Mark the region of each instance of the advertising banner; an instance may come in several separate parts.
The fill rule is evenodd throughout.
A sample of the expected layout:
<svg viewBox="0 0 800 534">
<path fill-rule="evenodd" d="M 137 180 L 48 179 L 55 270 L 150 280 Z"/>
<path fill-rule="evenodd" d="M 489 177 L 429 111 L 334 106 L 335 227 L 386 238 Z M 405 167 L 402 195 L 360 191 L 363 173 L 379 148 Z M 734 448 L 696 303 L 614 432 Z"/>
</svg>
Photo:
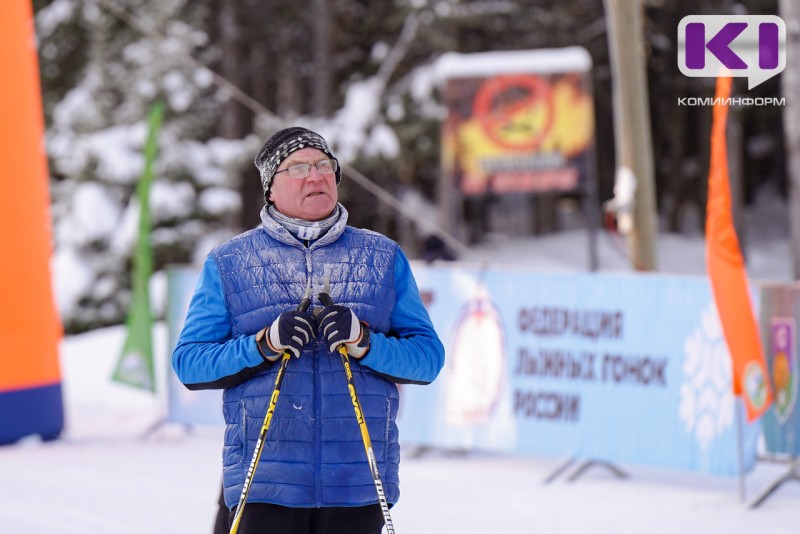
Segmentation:
<svg viewBox="0 0 800 534">
<path fill-rule="evenodd" d="M 797 319 L 800 315 L 800 286 L 763 286 L 761 293 L 761 336 L 767 358 L 768 370 L 774 392 L 774 402 L 763 418 L 764 432 L 767 450 L 772 453 L 783 453 L 795 456 L 800 455 L 800 410 L 797 406 L 798 400 L 798 381 L 800 377 L 798 366 L 800 355 L 797 343 Z"/>
<path fill-rule="evenodd" d="M 594 114 L 589 71 L 592 63 L 587 52 L 580 47 L 563 49 L 462 54 L 452 53 L 443 55 L 437 66 L 439 76 L 443 79 L 444 99 L 448 112 L 442 131 L 443 172 L 464 196 L 574 190 L 587 180 L 594 135 Z"/>
<path fill-rule="evenodd" d="M 415 265 L 414 274 L 447 352 L 446 366 L 439 378 L 429 386 L 404 386 L 400 416 L 401 438 L 404 443 L 456 448 L 536 453 L 617 462 L 626 462 L 728 475 L 738 474 L 735 409 L 741 409 L 731 391 L 731 364 L 707 279 L 645 275 L 536 274 L 510 270 L 481 270 L 465 267 L 438 267 Z M 758 423 L 744 426 L 744 450 L 747 470 L 754 464 Z"/>
</svg>

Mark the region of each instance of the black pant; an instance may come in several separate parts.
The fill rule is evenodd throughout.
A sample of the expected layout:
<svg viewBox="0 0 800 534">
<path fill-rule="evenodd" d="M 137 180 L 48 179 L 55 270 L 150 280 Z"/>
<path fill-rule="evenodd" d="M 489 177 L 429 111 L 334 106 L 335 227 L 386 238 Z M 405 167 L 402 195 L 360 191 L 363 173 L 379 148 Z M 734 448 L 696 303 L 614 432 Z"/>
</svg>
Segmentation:
<svg viewBox="0 0 800 534">
<path fill-rule="evenodd" d="M 218 500 L 218 508 L 213 531 L 213 534 L 228 534 L 230 529 L 229 520 L 229 511 L 224 500 L 224 491 L 221 489 Z"/>
<path fill-rule="evenodd" d="M 238 534 L 380 534 L 383 526 L 383 515 L 379 504 L 359 507 L 294 508 L 261 503 L 247 503 L 238 530 Z M 230 513 L 229 523 L 232 523 L 236 509 Z"/>
</svg>

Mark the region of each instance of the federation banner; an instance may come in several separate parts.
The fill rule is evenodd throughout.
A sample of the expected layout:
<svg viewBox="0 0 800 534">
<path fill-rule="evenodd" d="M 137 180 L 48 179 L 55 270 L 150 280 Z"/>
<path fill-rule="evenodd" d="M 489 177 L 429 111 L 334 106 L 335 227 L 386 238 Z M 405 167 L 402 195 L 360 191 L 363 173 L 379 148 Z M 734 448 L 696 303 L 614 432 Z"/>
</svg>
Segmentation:
<svg viewBox="0 0 800 534">
<path fill-rule="evenodd" d="M 739 474 L 734 409 L 744 410 L 731 391 L 731 362 L 707 278 L 648 275 L 545 274 L 499 268 L 484 270 L 456 263 L 436 267 L 412 261 L 412 268 L 422 297 L 446 350 L 446 365 L 435 382 L 427 386 L 402 385 L 399 421 L 401 443 L 447 448 L 536 454 L 630 463 L 724 475 Z M 220 391 L 187 391 L 170 370 L 168 420 L 188 424 L 222 424 Z M 199 271 L 174 268 L 169 275 L 171 351 L 180 330 Z M 760 421 L 744 426 L 745 469 L 753 467 Z"/>
<path fill-rule="evenodd" d="M 404 386 L 401 397 L 400 426 L 403 443 L 455 448 L 531 453 L 641 464 L 727 475 L 738 474 L 735 409 L 741 409 L 731 390 L 731 364 L 707 278 L 646 275 L 537 274 L 511 270 L 483 270 L 462 266 L 433 267 L 414 264 L 414 274 L 447 353 L 446 366 L 439 378 L 430 386 Z M 745 468 L 750 469 L 755 461 L 755 444 L 760 428 L 756 422 L 744 428 Z"/>
</svg>

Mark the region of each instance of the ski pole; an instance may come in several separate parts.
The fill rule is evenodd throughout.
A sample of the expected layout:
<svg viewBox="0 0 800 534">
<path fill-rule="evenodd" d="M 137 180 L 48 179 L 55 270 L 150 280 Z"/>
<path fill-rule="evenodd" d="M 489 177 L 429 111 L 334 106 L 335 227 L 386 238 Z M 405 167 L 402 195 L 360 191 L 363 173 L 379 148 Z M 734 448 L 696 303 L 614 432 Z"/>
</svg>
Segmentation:
<svg viewBox="0 0 800 534">
<path fill-rule="evenodd" d="M 272 420 L 279 395 L 286 368 L 291 356 L 291 352 L 287 349 L 283 354 L 275 380 L 273 389 L 268 407 L 253 454 L 244 483 L 232 525 L 229 534 L 236 534 L 240 523 L 258 462 L 262 453 L 266 435 Z M 310 305 L 311 299 L 311 282 L 310 278 L 302 300 L 298 306 L 296 311 L 306 311 Z"/>
<path fill-rule="evenodd" d="M 337 350 L 340 355 L 344 368 L 350 395 L 357 421 L 359 425 L 369 467 L 373 478 L 382 512 L 387 534 L 395 534 L 395 533 L 377 463 L 360 401 L 357 394 L 349 361 L 349 357 L 346 346 L 342 343 Z M 329 306 L 335 303 L 329 294 L 329 280 L 326 275 L 323 291 L 318 296 L 323 305 Z"/>
</svg>

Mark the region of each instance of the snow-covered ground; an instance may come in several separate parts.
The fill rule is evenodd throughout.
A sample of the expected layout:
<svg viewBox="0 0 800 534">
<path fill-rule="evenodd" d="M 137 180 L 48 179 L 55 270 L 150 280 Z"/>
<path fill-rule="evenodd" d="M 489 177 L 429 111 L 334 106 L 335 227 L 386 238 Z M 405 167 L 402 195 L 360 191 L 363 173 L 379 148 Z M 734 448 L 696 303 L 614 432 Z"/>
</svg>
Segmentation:
<svg viewBox="0 0 800 534">
<path fill-rule="evenodd" d="M 0 448 L 0 532 L 42 534 L 139 534 L 147 532 L 211 533 L 220 481 L 221 428 L 206 427 L 187 430 L 175 425 L 158 425 L 163 405 L 160 397 L 110 382 L 109 377 L 125 333 L 120 326 L 66 338 L 62 344 L 62 359 L 68 427 L 62 440 L 45 444 L 30 438 L 16 445 Z M 438 451 L 417 456 L 407 447 L 401 468 L 402 497 L 392 514 L 397 532 L 405 534 L 449 533 L 484 534 L 491 532 L 628 533 L 800 533 L 800 483 L 788 483 L 757 509 L 750 509 L 739 500 L 738 480 L 625 466 L 630 477 L 618 480 L 603 468 L 594 468 L 572 483 L 561 478 L 550 484 L 543 483 L 565 458 L 553 458 L 476 454 L 460 455 Z M 746 479 L 748 501 L 786 470 L 786 465 L 761 464 Z M 156 341 L 163 340 L 164 328 L 158 328 Z"/>
</svg>

